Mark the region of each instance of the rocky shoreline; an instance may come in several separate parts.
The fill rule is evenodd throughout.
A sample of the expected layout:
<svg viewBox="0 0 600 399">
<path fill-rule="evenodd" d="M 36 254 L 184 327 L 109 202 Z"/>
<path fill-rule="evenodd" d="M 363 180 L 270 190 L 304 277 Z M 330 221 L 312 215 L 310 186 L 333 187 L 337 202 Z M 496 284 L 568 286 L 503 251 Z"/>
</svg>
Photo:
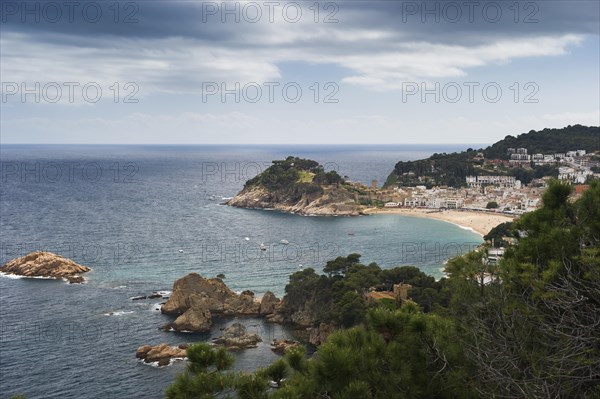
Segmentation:
<svg viewBox="0 0 600 399">
<path fill-rule="evenodd" d="M 163 330 L 183 332 L 209 332 L 212 326 L 212 318 L 216 316 L 258 316 L 263 317 L 268 321 L 276 321 L 282 319 L 277 316 L 282 303 L 272 292 L 265 293 L 260 302 L 255 299 L 253 291 L 245 291 L 238 295 L 229 289 L 225 283 L 219 278 L 204 278 L 196 273 L 191 273 L 174 283 L 172 293 L 165 304 L 161 306 L 161 313 L 176 316 L 174 321 L 163 326 Z"/>
<path fill-rule="evenodd" d="M 356 216 L 363 215 L 364 206 L 357 204 L 352 197 L 348 195 L 347 190 L 339 189 L 335 187 L 324 187 L 324 194 L 303 194 L 300 199 L 296 200 L 282 199 L 262 188 L 263 187 L 253 186 L 243 190 L 231 199 L 225 203 L 230 206 L 242 208 L 255 209 L 269 209 L 308 216 Z"/>
<path fill-rule="evenodd" d="M 231 291 L 220 278 L 205 278 L 196 273 L 191 273 L 186 276 L 177 280 L 174 284 L 172 294 L 161 307 L 161 313 L 176 316 L 175 320 L 162 326 L 162 331 L 185 332 L 209 332 L 212 327 L 214 317 L 261 317 L 268 323 L 286 324 L 295 327 L 297 331 L 297 335 L 314 345 L 318 345 L 325 341 L 335 328 L 331 324 L 322 323 L 315 325 L 314 316 L 306 310 L 296 312 L 290 315 L 286 314 L 285 302 L 269 291 L 264 294 L 260 301 L 256 300 L 252 291 L 245 291 L 240 294 Z"/>
<path fill-rule="evenodd" d="M 172 361 L 177 360 L 185 360 L 187 356 L 187 352 L 188 344 L 181 344 L 177 346 L 170 346 L 166 344 L 161 344 L 153 346 L 149 345 L 144 345 L 138 348 L 136 352 L 136 358 L 140 359 L 145 363 L 150 363 L 148 364 L 156 363 L 157 366 L 165 366 L 171 364 Z"/>
</svg>

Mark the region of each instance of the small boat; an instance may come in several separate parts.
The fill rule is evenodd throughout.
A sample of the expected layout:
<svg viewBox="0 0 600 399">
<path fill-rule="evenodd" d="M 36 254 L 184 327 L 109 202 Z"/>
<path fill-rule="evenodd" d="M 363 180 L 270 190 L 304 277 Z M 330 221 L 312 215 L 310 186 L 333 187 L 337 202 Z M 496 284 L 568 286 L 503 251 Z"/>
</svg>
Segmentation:
<svg viewBox="0 0 600 399">
<path fill-rule="evenodd" d="M 248 241 L 251 239 L 248 237 L 243 238 L 247 241 Z"/>
<path fill-rule="evenodd" d="M 288 245 L 289 243 L 289 241 L 284 239 L 280 240 L 280 243 L 284 245 Z"/>
<path fill-rule="evenodd" d="M 265 251 L 267 250 L 267 246 L 263 243 L 261 243 L 260 246 L 260 250 Z"/>
<path fill-rule="evenodd" d="M 178 249 L 180 250 L 177 252 L 182 253 L 184 252 L 183 249 Z"/>
</svg>

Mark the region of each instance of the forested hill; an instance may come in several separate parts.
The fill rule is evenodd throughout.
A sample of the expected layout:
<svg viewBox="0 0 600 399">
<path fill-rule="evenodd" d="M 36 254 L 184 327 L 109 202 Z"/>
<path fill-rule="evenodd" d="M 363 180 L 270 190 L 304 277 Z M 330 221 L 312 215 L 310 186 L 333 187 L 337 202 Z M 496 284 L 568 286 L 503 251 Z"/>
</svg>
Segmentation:
<svg viewBox="0 0 600 399">
<path fill-rule="evenodd" d="M 465 184 L 465 177 L 471 175 L 493 174 L 512 175 L 526 183 L 533 178 L 539 178 L 545 176 L 557 176 L 558 172 L 557 168 L 551 165 L 534 166 L 530 171 L 522 168 L 499 167 L 497 162 L 491 165 L 486 161 L 493 160 L 505 160 L 509 159 L 508 148 L 526 148 L 529 154 L 541 153 L 546 154 L 564 153 L 573 150 L 585 150 L 589 152 L 600 151 L 600 126 L 589 126 L 575 125 L 559 129 L 544 129 L 540 131 L 532 131 L 515 136 L 507 136 L 502 140 L 484 149 L 474 149 L 470 148 L 463 152 L 435 154 L 426 159 L 414 161 L 399 161 L 385 183 L 386 187 L 395 185 L 408 186 L 423 185 L 430 187 L 435 185 L 457 187 Z"/>
<path fill-rule="evenodd" d="M 589 152 L 600 150 L 600 127 L 596 126 L 589 126 L 576 125 L 558 129 L 544 129 L 540 131 L 532 131 L 516 136 L 507 136 L 502 140 L 483 150 L 484 156 L 488 158 L 508 159 L 507 152 L 508 148 L 527 148 L 529 154 L 542 153 L 563 153 L 569 150 L 585 150 Z"/>
</svg>

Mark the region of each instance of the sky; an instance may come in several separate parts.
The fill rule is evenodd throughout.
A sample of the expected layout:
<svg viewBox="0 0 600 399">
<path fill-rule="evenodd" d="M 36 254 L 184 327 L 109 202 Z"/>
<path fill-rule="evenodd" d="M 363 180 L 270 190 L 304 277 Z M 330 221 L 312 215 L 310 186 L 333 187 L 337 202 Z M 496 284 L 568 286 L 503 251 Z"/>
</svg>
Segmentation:
<svg viewBox="0 0 600 399">
<path fill-rule="evenodd" d="M 600 6 L 598 1 L 286 1 L 9 1 L 1 0 L 0 7 L 0 144 L 20 143 L 133 144 L 343 144 L 492 143 L 508 135 L 575 124 L 600 125 Z"/>
</svg>

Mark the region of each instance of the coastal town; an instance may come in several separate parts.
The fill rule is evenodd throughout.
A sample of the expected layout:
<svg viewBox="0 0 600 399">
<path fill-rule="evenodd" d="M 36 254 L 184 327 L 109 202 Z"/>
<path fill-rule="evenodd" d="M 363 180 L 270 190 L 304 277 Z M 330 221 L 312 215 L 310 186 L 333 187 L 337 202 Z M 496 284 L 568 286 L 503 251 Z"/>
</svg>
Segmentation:
<svg viewBox="0 0 600 399">
<path fill-rule="evenodd" d="M 444 186 L 427 188 L 424 184 L 413 187 L 396 186 L 391 189 L 397 196 L 394 201 L 387 201 L 382 205 L 386 208 L 403 208 L 446 209 L 500 213 L 511 215 L 517 215 L 537 209 L 541 204 L 541 197 L 550 179 L 556 178 L 561 181 L 572 183 L 575 188 L 575 195 L 580 195 L 588 186 L 587 181 L 600 178 L 600 151 L 588 153 L 584 150 L 570 150 L 563 153 L 544 154 L 540 153 L 528 154 L 527 148 L 508 148 L 508 159 L 485 159 L 482 152 L 476 154 L 475 159 L 481 161 L 482 169 L 488 171 L 492 170 L 498 173 L 466 176 L 463 187 L 450 187 Z M 548 175 L 533 179 L 527 184 L 506 173 L 510 168 L 519 168 L 527 171 L 542 165 L 550 167 L 558 175 Z"/>
</svg>

